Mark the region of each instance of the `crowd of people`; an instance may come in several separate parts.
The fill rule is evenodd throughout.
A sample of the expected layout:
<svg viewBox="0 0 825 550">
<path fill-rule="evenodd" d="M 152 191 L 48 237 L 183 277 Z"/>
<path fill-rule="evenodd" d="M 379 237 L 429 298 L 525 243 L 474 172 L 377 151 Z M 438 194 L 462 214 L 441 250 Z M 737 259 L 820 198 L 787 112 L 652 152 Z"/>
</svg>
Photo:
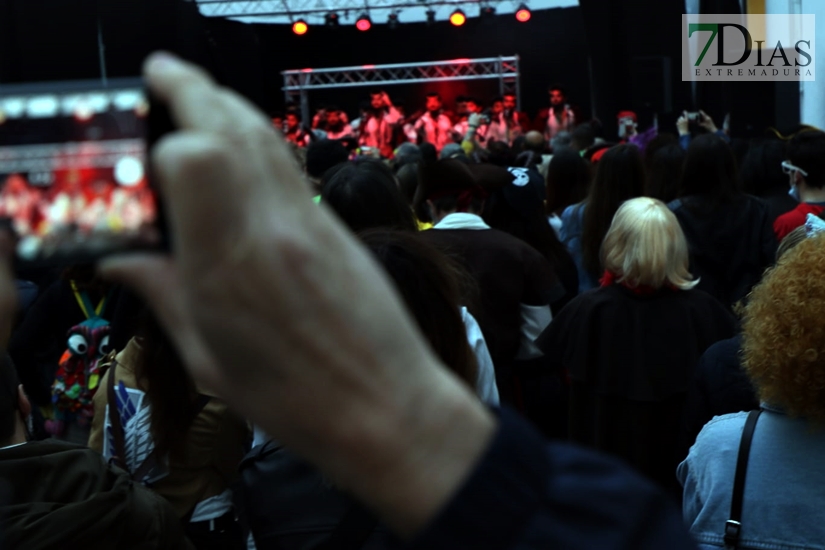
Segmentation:
<svg viewBox="0 0 825 550">
<path fill-rule="evenodd" d="M 619 112 L 620 140 L 607 142 L 596 125 L 550 110 L 547 134 L 515 125 L 524 138 L 481 144 L 474 136 L 482 116 L 475 103 L 463 136 L 440 143 L 439 128 L 456 130 L 456 123 L 434 108 L 415 139 L 370 152 L 348 148 L 335 129 L 347 121 L 327 115 L 327 135 L 292 149 L 264 114 L 195 67 L 167 54 L 156 54 L 146 63 L 146 80 L 157 98 L 168 105 L 179 128 L 157 145 L 152 155 L 174 248 L 170 253 L 133 253 L 52 273 L 11 273 L 9 261 L 0 262 L 0 320 L 8 351 L 0 363 L 0 501 L 3 543 L 12 548 L 257 548 L 261 549 L 508 548 L 758 549 L 818 548 L 825 539 L 818 449 L 825 446 L 825 286 L 818 275 L 825 258 L 825 132 L 807 126 L 740 144 L 704 112 L 683 114 L 672 132 L 656 127 L 640 134 L 634 112 Z M 385 94 L 374 94 L 372 105 L 387 116 L 364 119 L 365 135 L 391 137 L 404 119 Z M 550 98 L 565 106 L 555 87 Z"/>
<path fill-rule="evenodd" d="M 364 154 L 389 158 L 397 147 L 403 143 L 431 143 L 439 153 L 450 143 L 460 144 L 468 135 L 477 145 L 502 143 L 512 146 L 514 142 L 531 130 L 536 130 L 549 140 L 561 132 L 568 132 L 575 127 L 577 118 L 561 85 L 551 85 L 548 90 L 549 107 L 541 110 L 532 122 L 527 114 L 517 110 L 517 95 L 509 92 L 493 99 L 487 108 L 477 98 L 461 96 L 456 98 L 454 111 L 447 109 L 439 92 L 426 93 L 424 108 L 408 114 L 402 105 L 395 104 L 384 90 L 376 90 L 370 93 L 370 100 L 361 105 L 358 117 L 350 121 L 345 111 L 334 105 L 320 106 L 311 121 L 304 122 L 297 106 L 289 105 L 285 113 L 276 113 L 272 118 L 273 126 L 282 132 L 287 141 L 299 147 L 307 147 L 311 142 L 321 139 L 341 140 L 351 148 L 357 148 Z"/>
</svg>

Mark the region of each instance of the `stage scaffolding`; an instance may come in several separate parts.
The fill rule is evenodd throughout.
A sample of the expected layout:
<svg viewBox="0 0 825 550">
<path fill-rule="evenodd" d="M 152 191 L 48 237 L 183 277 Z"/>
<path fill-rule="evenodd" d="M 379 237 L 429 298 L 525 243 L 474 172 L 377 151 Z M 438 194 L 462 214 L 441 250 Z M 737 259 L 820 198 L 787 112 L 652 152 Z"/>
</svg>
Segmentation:
<svg viewBox="0 0 825 550">
<path fill-rule="evenodd" d="M 471 59 L 462 59 L 429 62 L 355 66 L 349 67 L 291 70 L 282 72 L 284 83 L 283 91 L 288 102 L 293 101 L 298 97 L 304 122 L 311 120 L 309 109 L 308 93 L 313 90 L 355 87 L 373 87 L 380 88 L 385 86 L 431 82 L 498 79 L 500 93 L 515 93 L 519 110 L 521 105 L 520 88 L 519 56 Z"/>
</svg>

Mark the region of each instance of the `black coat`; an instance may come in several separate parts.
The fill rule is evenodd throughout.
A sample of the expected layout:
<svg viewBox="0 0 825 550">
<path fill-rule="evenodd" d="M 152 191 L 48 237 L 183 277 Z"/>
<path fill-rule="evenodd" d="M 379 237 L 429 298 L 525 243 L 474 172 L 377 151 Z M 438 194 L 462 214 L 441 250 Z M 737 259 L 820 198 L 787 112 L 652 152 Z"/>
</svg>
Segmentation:
<svg viewBox="0 0 825 550">
<path fill-rule="evenodd" d="M 675 475 L 677 450 L 686 394 L 698 359 L 710 345 L 735 333 L 735 318 L 710 295 L 698 290 L 681 291 L 666 289 L 647 295 L 638 294 L 617 284 L 583 293 L 569 304 L 538 339 L 538 345 L 556 366 L 567 371 L 570 382 L 569 431 L 573 441 L 619 456 L 647 476 L 675 493 L 679 490 Z"/>
<path fill-rule="evenodd" d="M 714 296 L 727 307 L 731 307 L 746 296 L 754 285 L 760 281 L 765 269 L 774 263 L 777 245 L 767 204 L 755 197 L 742 194 L 737 200 L 713 206 L 710 199 L 698 196 L 682 198 L 668 205 L 677 217 L 690 247 L 691 273 L 700 280 L 698 288 Z"/>
</svg>

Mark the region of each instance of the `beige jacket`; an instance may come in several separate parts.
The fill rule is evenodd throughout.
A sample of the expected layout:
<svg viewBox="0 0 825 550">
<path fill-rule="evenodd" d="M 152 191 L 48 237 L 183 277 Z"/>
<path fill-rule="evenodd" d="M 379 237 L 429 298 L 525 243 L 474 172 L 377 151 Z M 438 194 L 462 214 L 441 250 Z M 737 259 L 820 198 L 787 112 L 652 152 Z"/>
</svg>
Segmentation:
<svg viewBox="0 0 825 550">
<path fill-rule="evenodd" d="M 171 462 L 167 476 L 152 485 L 152 489 L 169 501 L 179 517 L 185 517 L 200 501 L 223 493 L 238 476 L 238 466 L 245 453 L 244 445 L 249 435 L 248 424 L 230 412 L 225 404 L 213 396 L 194 421 L 187 436 L 184 460 Z M 145 391 L 137 382 L 134 369 L 143 350 L 133 337 L 124 350 L 117 355 L 117 366 L 115 370 L 115 383 L 123 382 L 127 388 Z M 95 412 L 88 447 L 102 453 L 104 421 L 106 415 L 108 379 L 111 369 L 104 374 L 94 398 Z"/>
</svg>

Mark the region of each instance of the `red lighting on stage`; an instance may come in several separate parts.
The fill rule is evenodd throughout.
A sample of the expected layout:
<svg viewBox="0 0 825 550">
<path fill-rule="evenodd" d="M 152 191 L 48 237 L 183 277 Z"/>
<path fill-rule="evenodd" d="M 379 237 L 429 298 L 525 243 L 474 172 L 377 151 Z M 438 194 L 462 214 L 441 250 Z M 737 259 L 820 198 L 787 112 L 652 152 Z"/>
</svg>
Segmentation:
<svg viewBox="0 0 825 550">
<path fill-rule="evenodd" d="M 525 4 L 521 4 L 518 8 L 515 14 L 517 21 L 524 23 L 531 19 L 531 12 Z"/>
<path fill-rule="evenodd" d="M 295 34 L 300 36 L 306 34 L 308 30 L 308 24 L 303 20 L 298 20 L 292 24 L 292 29 Z"/>
<path fill-rule="evenodd" d="M 469 58 L 461 58 L 453 60 L 452 59 L 451 63 L 458 64 L 467 64 L 471 61 L 470 60 Z"/>
<path fill-rule="evenodd" d="M 366 14 L 361 15 L 356 22 L 356 28 L 360 31 L 364 32 L 370 30 L 371 26 L 371 20 L 368 14 L 364 13 Z"/>
<path fill-rule="evenodd" d="M 450 16 L 449 20 L 452 25 L 457 26 L 462 26 L 466 21 L 466 15 L 460 10 L 455 10 Z"/>
<path fill-rule="evenodd" d="M 367 70 L 374 69 L 375 67 L 375 65 L 373 64 L 369 64 L 367 65 L 363 65 L 362 68 Z"/>
</svg>

